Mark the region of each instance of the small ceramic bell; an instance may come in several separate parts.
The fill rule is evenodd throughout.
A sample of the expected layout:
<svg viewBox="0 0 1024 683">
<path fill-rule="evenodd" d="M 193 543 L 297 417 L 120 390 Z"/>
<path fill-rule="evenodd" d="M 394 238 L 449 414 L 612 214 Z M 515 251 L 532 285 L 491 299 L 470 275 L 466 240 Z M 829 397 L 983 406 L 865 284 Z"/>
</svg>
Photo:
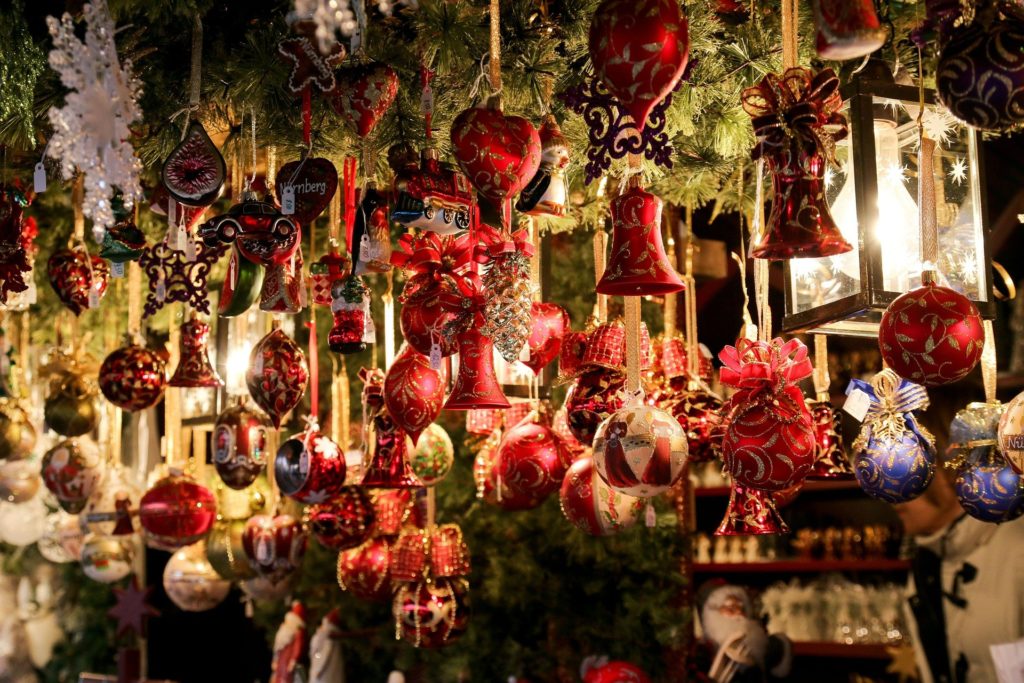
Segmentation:
<svg viewBox="0 0 1024 683">
<path fill-rule="evenodd" d="M 191 317 L 180 329 L 180 358 L 177 368 L 168 383 L 169 386 L 194 388 L 213 388 L 223 386 L 224 383 L 209 360 L 208 345 L 211 326 L 195 317 Z"/>
</svg>

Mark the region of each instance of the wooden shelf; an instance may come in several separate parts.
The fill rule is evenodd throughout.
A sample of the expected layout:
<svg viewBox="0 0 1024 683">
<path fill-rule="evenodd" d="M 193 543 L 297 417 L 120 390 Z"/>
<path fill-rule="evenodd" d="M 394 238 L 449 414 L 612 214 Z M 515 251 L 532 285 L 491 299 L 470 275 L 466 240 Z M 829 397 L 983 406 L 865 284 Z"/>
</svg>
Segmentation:
<svg viewBox="0 0 1024 683">
<path fill-rule="evenodd" d="M 703 574 L 716 573 L 819 573 L 837 571 L 899 572 L 908 570 L 910 566 L 909 560 L 893 559 L 833 560 L 810 560 L 795 559 L 789 560 L 770 561 L 749 563 L 693 563 L 694 572 Z"/>
<path fill-rule="evenodd" d="M 793 654 L 797 657 L 808 657 L 862 659 L 873 659 L 886 660 L 891 658 L 889 648 L 901 647 L 897 645 L 875 644 L 850 644 L 831 642 L 793 642 Z"/>
<path fill-rule="evenodd" d="M 859 483 L 854 479 L 849 480 L 821 480 L 807 481 L 799 493 L 809 493 L 833 491 L 846 491 L 859 490 Z M 695 496 L 699 498 L 706 497 L 728 497 L 730 494 L 730 486 L 719 486 L 717 487 L 695 487 L 694 492 Z"/>
</svg>

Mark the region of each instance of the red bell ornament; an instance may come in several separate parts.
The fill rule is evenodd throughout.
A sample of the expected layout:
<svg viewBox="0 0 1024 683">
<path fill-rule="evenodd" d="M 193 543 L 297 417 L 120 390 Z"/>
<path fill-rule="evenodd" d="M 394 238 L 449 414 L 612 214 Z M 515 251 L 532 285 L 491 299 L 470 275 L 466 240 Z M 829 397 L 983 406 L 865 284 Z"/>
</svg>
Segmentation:
<svg viewBox="0 0 1024 683">
<path fill-rule="evenodd" d="M 686 433 L 675 418 L 661 409 L 641 403 L 622 407 L 600 425 L 594 437 L 593 456 L 595 469 L 612 490 L 632 496 L 650 498 L 669 489 L 684 473 L 688 455 Z"/>
<path fill-rule="evenodd" d="M 180 327 L 180 358 L 178 366 L 168 383 L 169 386 L 195 388 L 214 388 L 222 386 L 224 383 L 209 360 L 208 345 L 211 326 L 197 318 L 192 317 Z"/>
<path fill-rule="evenodd" d="M 714 535 L 719 536 L 774 535 L 789 533 L 789 529 L 779 513 L 772 492 L 732 484 L 729 501 L 726 513 Z"/>
<path fill-rule="evenodd" d="M 341 551 L 338 556 L 336 577 L 340 587 L 360 599 L 372 602 L 383 602 L 391 596 L 390 566 L 391 562 L 391 547 L 388 541 L 383 538 L 373 538 L 358 547 Z"/>
<path fill-rule="evenodd" d="M 661 216 L 663 204 L 661 200 L 641 187 L 639 174 L 630 177 L 627 190 L 613 200 L 611 207 L 613 226 L 611 249 L 608 264 L 603 276 L 597 285 L 597 292 L 605 295 L 639 296 L 668 294 L 684 289 L 684 284 L 668 259 L 664 249 L 661 233 Z"/>
<path fill-rule="evenodd" d="M 275 428 L 280 428 L 283 417 L 297 405 L 306 391 L 309 375 L 305 356 L 299 347 L 281 329 L 275 329 L 260 340 L 252 350 L 246 376 L 246 381 L 250 394 L 257 405 L 269 415 Z"/>
<path fill-rule="evenodd" d="M 237 490 L 245 489 L 256 480 L 263 468 L 267 455 L 269 423 L 264 415 L 243 400 L 221 412 L 216 421 L 213 434 L 213 463 L 218 474 L 227 487 Z"/>
<path fill-rule="evenodd" d="M 307 534 L 300 521 L 287 514 L 273 515 L 256 515 L 248 520 L 242 537 L 243 547 L 252 568 L 259 575 L 277 583 L 282 581 L 296 572 L 301 565 L 308 542 Z"/>
<path fill-rule="evenodd" d="M 418 443 L 420 434 L 437 419 L 442 409 L 447 378 L 444 367 L 438 370 L 433 369 L 428 358 L 418 352 L 410 346 L 405 345 L 387 372 L 384 385 L 384 398 L 387 409 L 401 428 L 411 437 L 414 444 Z"/>
<path fill-rule="evenodd" d="M 151 407 L 161 400 L 167 382 L 164 359 L 153 350 L 136 344 L 130 344 L 110 353 L 103 362 L 99 370 L 98 381 L 101 391 L 108 401 L 127 411 L 140 411 Z"/>
<path fill-rule="evenodd" d="M 141 498 L 139 509 L 140 522 L 145 532 L 147 543 L 154 547 L 172 550 L 190 545 L 200 540 L 208 534 L 216 518 L 216 499 L 211 491 L 187 475 L 173 472 L 153 485 Z"/>
<path fill-rule="evenodd" d="M 929 283 L 897 297 L 884 312 L 879 329 L 879 347 L 885 364 L 903 378 L 927 387 L 940 386 L 958 381 L 966 377 L 980 360 L 984 343 L 984 331 L 979 311 L 972 301 L 955 290 Z"/>
<path fill-rule="evenodd" d="M 740 339 L 735 347 L 727 346 L 719 355 L 724 365 L 719 374 L 722 382 L 737 389 L 726 405 L 725 431 L 722 442 L 722 457 L 725 469 L 736 485 L 769 491 L 786 489 L 805 478 L 814 463 L 815 447 L 815 431 L 802 393 L 796 383 L 810 375 L 812 371 L 806 348 L 800 340 L 761 342 Z"/>
<path fill-rule="evenodd" d="M 444 406 L 444 410 L 467 410 L 479 408 L 508 408 L 510 405 L 501 388 L 494 369 L 493 346 L 490 339 L 484 336 L 473 326 L 459 334 L 459 366 L 455 384 Z"/>
<path fill-rule="evenodd" d="M 310 526 L 313 534 L 322 546 L 335 550 L 343 550 L 355 547 L 363 543 L 373 530 L 375 517 L 373 504 L 368 494 L 360 487 L 350 486 L 343 488 L 333 501 L 313 506 L 309 512 Z"/>
<path fill-rule="evenodd" d="M 468 582 L 462 578 L 441 578 L 407 583 L 398 588 L 393 601 L 393 613 L 396 624 L 396 635 L 417 648 L 441 648 L 453 642 L 467 631 L 470 614 Z"/>
<path fill-rule="evenodd" d="M 633 526 L 639 519 L 644 507 L 643 499 L 613 491 L 601 478 L 594 467 L 592 458 L 584 457 L 575 461 L 570 467 L 561 484 L 560 503 L 563 515 L 577 528 L 592 536 L 608 536 Z"/>
<path fill-rule="evenodd" d="M 285 441 L 276 453 L 274 469 L 275 479 L 282 494 L 304 504 L 318 504 L 332 500 L 341 493 L 345 483 L 346 461 L 340 448 L 331 438 L 310 427 L 305 432 Z"/>
<path fill-rule="evenodd" d="M 889 34 L 881 25 L 873 0 L 813 0 L 814 17 L 817 29 L 816 48 L 818 54 L 821 58 L 829 60 L 847 60 L 865 57 L 882 47 Z"/>
<path fill-rule="evenodd" d="M 498 205 L 518 194 L 539 169 L 542 146 L 538 132 L 530 122 L 522 117 L 505 115 L 493 99 L 487 106 L 466 109 L 456 117 L 451 128 L 452 150 L 458 165 L 482 197 Z"/>
<path fill-rule="evenodd" d="M 830 68 L 815 74 L 806 68 L 796 67 L 787 70 L 782 76 L 767 74 L 758 85 L 743 90 L 742 106 L 751 117 L 757 141 L 752 157 L 756 160 L 764 158 L 771 173 L 773 191 L 771 211 L 765 225 L 753 243 L 750 253 L 754 258 L 775 260 L 798 258 L 819 258 L 846 253 L 852 249 L 833 220 L 826 198 L 824 177 L 827 161 L 834 161 L 832 141 L 844 138 L 847 132 L 846 121 L 840 112 L 842 101 L 839 92 L 839 79 Z"/>
<path fill-rule="evenodd" d="M 594 13 L 589 32 L 589 52 L 596 74 L 622 106 L 630 113 L 637 129 L 642 130 L 652 109 L 675 89 L 687 66 L 689 53 L 688 21 L 676 0 L 604 0 Z"/>
<path fill-rule="evenodd" d="M 500 490 L 499 497 L 503 497 L 509 491 L 514 498 L 527 498 L 539 504 L 559 488 L 572 459 L 571 453 L 551 428 L 550 417 L 545 413 L 535 414 L 506 431 L 495 456 L 496 483 Z"/>
</svg>

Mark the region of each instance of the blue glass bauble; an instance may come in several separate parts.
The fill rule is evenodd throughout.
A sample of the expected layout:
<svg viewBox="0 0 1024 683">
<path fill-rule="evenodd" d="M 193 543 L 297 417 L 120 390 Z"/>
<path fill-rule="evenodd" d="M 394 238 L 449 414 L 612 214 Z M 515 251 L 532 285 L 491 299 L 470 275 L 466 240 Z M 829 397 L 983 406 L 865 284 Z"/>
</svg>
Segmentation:
<svg viewBox="0 0 1024 683">
<path fill-rule="evenodd" d="M 871 496 L 890 503 L 902 503 L 916 498 L 926 490 L 934 474 L 935 454 L 933 449 L 924 438 L 911 431 L 907 431 L 899 438 L 869 438 L 866 447 L 856 453 L 854 466 L 857 479 L 862 489 Z"/>
<path fill-rule="evenodd" d="M 1010 465 L 1003 463 L 987 463 L 965 467 L 955 478 L 955 490 L 961 505 L 968 514 L 982 521 L 1000 523 L 1016 519 L 1024 515 L 1024 489 L 1022 489 L 1022 478 Z"/>
</svg>

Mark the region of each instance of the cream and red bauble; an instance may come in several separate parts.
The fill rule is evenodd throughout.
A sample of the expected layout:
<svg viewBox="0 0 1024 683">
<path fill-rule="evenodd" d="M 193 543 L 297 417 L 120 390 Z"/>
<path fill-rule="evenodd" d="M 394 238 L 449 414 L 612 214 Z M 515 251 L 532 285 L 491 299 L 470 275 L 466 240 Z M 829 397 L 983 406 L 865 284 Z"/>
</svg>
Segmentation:
<svg viewBox="0 0 1024 683">
<path fill-rule="evenodd" d="M 268 414 L 275 428 L 279 428 L 285 415 L 297 405 L 306 391 L 309 375 L 306 359 L 301 349 L 281 329 L 275 329 L 260 340 L 252 350 L 246 375 L 246 381 L 250 394 L 257 405 Z"/>
<path fill-rule="evenodd" d="M 248 520 L 242 538 L 244 550 L 252 568 L 257 574 L 276 583 L 280 582 L 296 572 L 300 567 L 307 547 L 308 537 L 300 521 L 288 514 L 273 515 L 255 515 Z"/>
<path fill-rule="evenodd" d="M 676 0 L 604 0 L 595 11 L 589 31 L 589 51 L 596 75 L 624 108 L 630 113 L 637 128 L 643 129 L 650 111 L 675 89 L 686 68 L 689 54 L 688 21 Z"/>
<path fill-rule="evenodd" d="M 610 488 L 618 492 L 642 498 L 649 498 L 667 490 L 682 476 L 688 455 L 686 434 L 675 418 L 661 409 L 643 404 L 628 405 L 617 411 L 599 426 L 594 438 L 593 457 L 595 469 Z"/>
<path fill-rule="evenodd" d="M 100 389 L 106 399 L 118 407 L 128 411 L 139 411 L 152 407 L 162 398 L 167 382 L 164 359 L 153 350 L 136 344 L 131 344 L 111 352 L 101 364 L 98 379 Z"/>
<path fill-rule="evenodd" d="M 81 515 L 85 526 L 89 531 L 101 535 L 129 535 L 135 532 L 131 516 L 138 508 L 141 496 L 141 491 L 130 471 L 117 462 L 106 469 L 101 486 L 91 496 Z"/>
<path fill-rule="evenodd" d="M 51 379 L 49 392 L 44 405 L 44 420 L 47 427 L 64 436 L 73 437 L 87 434 L 97 427 L 99 416 L 95 401 L 96 387 L 83 376 L 73 372 L 65 372 Z M 2 428 L 3 441 L 3 451 L 6 452 L 8 444 L 14 445 L 14 440 L 21 430 L 19 425 L 27 425 L 17 413 L 19 409 L 23 415 L 25 411 L 15 404 L 9 404 L 15 407 L 3 410 L 5 418 Z M 34 430 L 28 425 L 32 432 L 32 437 L 34 441 Z M 23 439 L 28 434 L 21 433 Z"/>
<path fill-rule="evenodd" d="M 500 496 L 510 494 L 513 498 L 528 499 L 538 505 L 551 494 L 558 490 L 571 462 L 571 454 L 551 428 L 549 416 L 540 415 L 524 420 L 506 432 L 495 455 L 495 465 L 498 484 L 502 490 Z"/>
<path fill-rule="evenodd" d="M 443 647 L 455 641 L 467 630 L 470 615 L 469 604 L 469 584 L 464 578 L 439 578 L 402 584 L 398 589 L 393 600 L 393 613 L 396 623 L 396 632 L 402 639 L 418 648 L 436 648 Z"/>
<path fill-rule="evenodd" d="M 999 6 L 1006 11 L 1006 16 L 996 19 L 994 2 L 984 6 L 979 5 L 972 22 L 954 29 L 951 36 L 939 53 L 936 75 L 936 90 L 942 104 L 959 120 L 977 129 L 1002 132 L 1024 122 L 1024 109 L 1021 105 L 1021 99 L 1024 94 L 1024 18 L 1016 4 L 1006 3 Z"/>
<path fill-rule="evenodd" d="M 52 563 L 66 563 L 74 561 L 79 561 L 85 536 L 77 516 L 71 515 L 60 509 L 47 516 L 44 533 L 37 542 L 37 547 L 43 558 Z"/>
<path fill-rule="evenodd" d="M 341 588 L 360 599 L 373 602 L 383 602 L 391 596 L 390 566 L 391 560 L 391 546 L 385 538 L 375 537 L 357 547 L 341 551 L 338 556 L 337 567 L 337 580 Z"/>
<path fill-rule="evenodd" d="M 613 490 L 599 476 L 590 457 L 584 457 L 575 461 L 568 470 L 561 485 L 560 502 L 563 515 L 577 528 L 591 536 L 605 536 L 617 533 L 634 525 L 641 516 L 644 505 L 643 499 L 627 495 Z"/>
<path fill-rule="evenodd" d="M 132 542 L 129 538 L 121 536 L 107 536 L 92 534 L 87 537 L 83 544 L 80 556 L 80 561 L 83 571 L 88 578 L 103 583 L 111 583 L 119 581 L 127 576 L 132 572 L 134 551 Z"/>
<path fill-rule="evenodd" d="M 984 331 L 979 311 L 972 301 L 955 290 L 933 284 L 928 284 L 901 295 L 892 302 L 883 314 L 879 328 L 879 346 L 884 363 L 901 377 L 926 387 L 943 385 L 958 381 L 967 376 L 980 359 L 984 342 Z"/>
<path fill-rule="evenodd" d="M 221 412 L 216 421 L 213 434 L 213 463 L 219 476 L 226 486 L 238 490 L 244 489 L 253 483 L 262 471 L 267 457 L 269 423 L 263 413 L 255 409 L 245 401 L 240 401 Z"/>
<path fill-rule="evenodd" d="M 622 407 L 621 391 L 625 383 L 625 373 L 599 368 L 585 371 L 571 387 L 566 397 L 565 404 L 568 426 L 570 430 L 580 443 L 589 446 L 593 444 L 597 429 L 605 420 Z"/>
<path fill-rule="evenodd" d="M 216 499 L 211 491 L 187 475 L 173 472 L 155 483 L 141 498 L 139 509 L 139 519 L 144 530 L 147 544 L 160 549 L 174 550 L 194 543 L 205 537 L 212 527 L 216 517 Z"/>
<path fill-rule="evenodd" d="M 999 448 L 1003 455 L 1012 467 L 1019 473 L 1024 473 L 1024 393 L 1020 393 L 1008 403 L 998 423 L 997 439 Z"/>
<path fill-rule="evenodd" d="M 361 487 L 347 486 L 330 502 L 313 506 L 308 513 L 311 530 L 318 542 L 325 547 L 340 551 L 355 547 L 363 543 L 373 530 L 375 517 L 373 503 L 369 496 Z"/>
<path fill-rule="evenodd" d="M 533 322 L 526 346 L 520 358 L 521 362 L 532 370 L 535 375 L 539 375 L 545 367 L 557 358 L 561 350 L 562 338 L 570 329 L 569 313 L 562 307 L 556 304 L 544 302 L 533 302 L 531 306 L 531 317 Z"/>
<path fill-rule="evenodd" d="M 384 398 L 386 407 L 395 421 L 412 439 L 413 443 L 417 443 L 421 434 L 440 414 L 444 403 L 447 380 L 447 373 L 443 368 L 435 370 L 431 365 L 429 358 L 420 353 L 410 345 L 405 345 L 387 372 L 384 384 Z"/>
<path fill-rule="evenodd" d="M 314 429 L 309 430 L 285 441 L 277 451 L 274 466 L 275 480 L 281 493 L 297 501 L 307 504 L 318 504 L 331 500 L 341 492 L 345 482 L 346 461 L 340 447 L 327 436 Z"/>
<path fill-rule="evenodd" d="M 448 475 L 454 463 L 454 447 L 450 437 L 443 427 L 437 424 L 431 424 L 422 434 L 412 454 L 409 464 L 416 475 L 425 486 L 433 486 L 439 483 Z"/>
<path fill-rule="evenodd" d="M 482 196 L 497 205 L 517 195 L 538 170 L 541 158 L 541 142 L 537 129 L 526 119 L 518 116 L 506 115 L 496 105 L 466 109 L 456 117 L 451 127 L 452 150 L 459 167 Z"/>
<path fill-rule="evenodd" d="M 99 485 L 103 475 L 103 464 L 97 448 L 93 442 L 84 438 L 66 439 L 60 442 L 44 454 L 41 465 L 41 474 L 44 484 L 56 498 L 60 506 L 64 511 L 74 514 L 81 512 Z"/>
<path fill-rule="evenodd" d="M 200 542 L 193 545 L 177 550 L 168 561 L 163 572 L 163 587 L 169 598 L 179 609 L 188 612 L 200 612 L 212 609 L 221 603 L 227 596 L 232 585 L 218 574 L 206 557 L 204 543 Z"/>
</svg>

